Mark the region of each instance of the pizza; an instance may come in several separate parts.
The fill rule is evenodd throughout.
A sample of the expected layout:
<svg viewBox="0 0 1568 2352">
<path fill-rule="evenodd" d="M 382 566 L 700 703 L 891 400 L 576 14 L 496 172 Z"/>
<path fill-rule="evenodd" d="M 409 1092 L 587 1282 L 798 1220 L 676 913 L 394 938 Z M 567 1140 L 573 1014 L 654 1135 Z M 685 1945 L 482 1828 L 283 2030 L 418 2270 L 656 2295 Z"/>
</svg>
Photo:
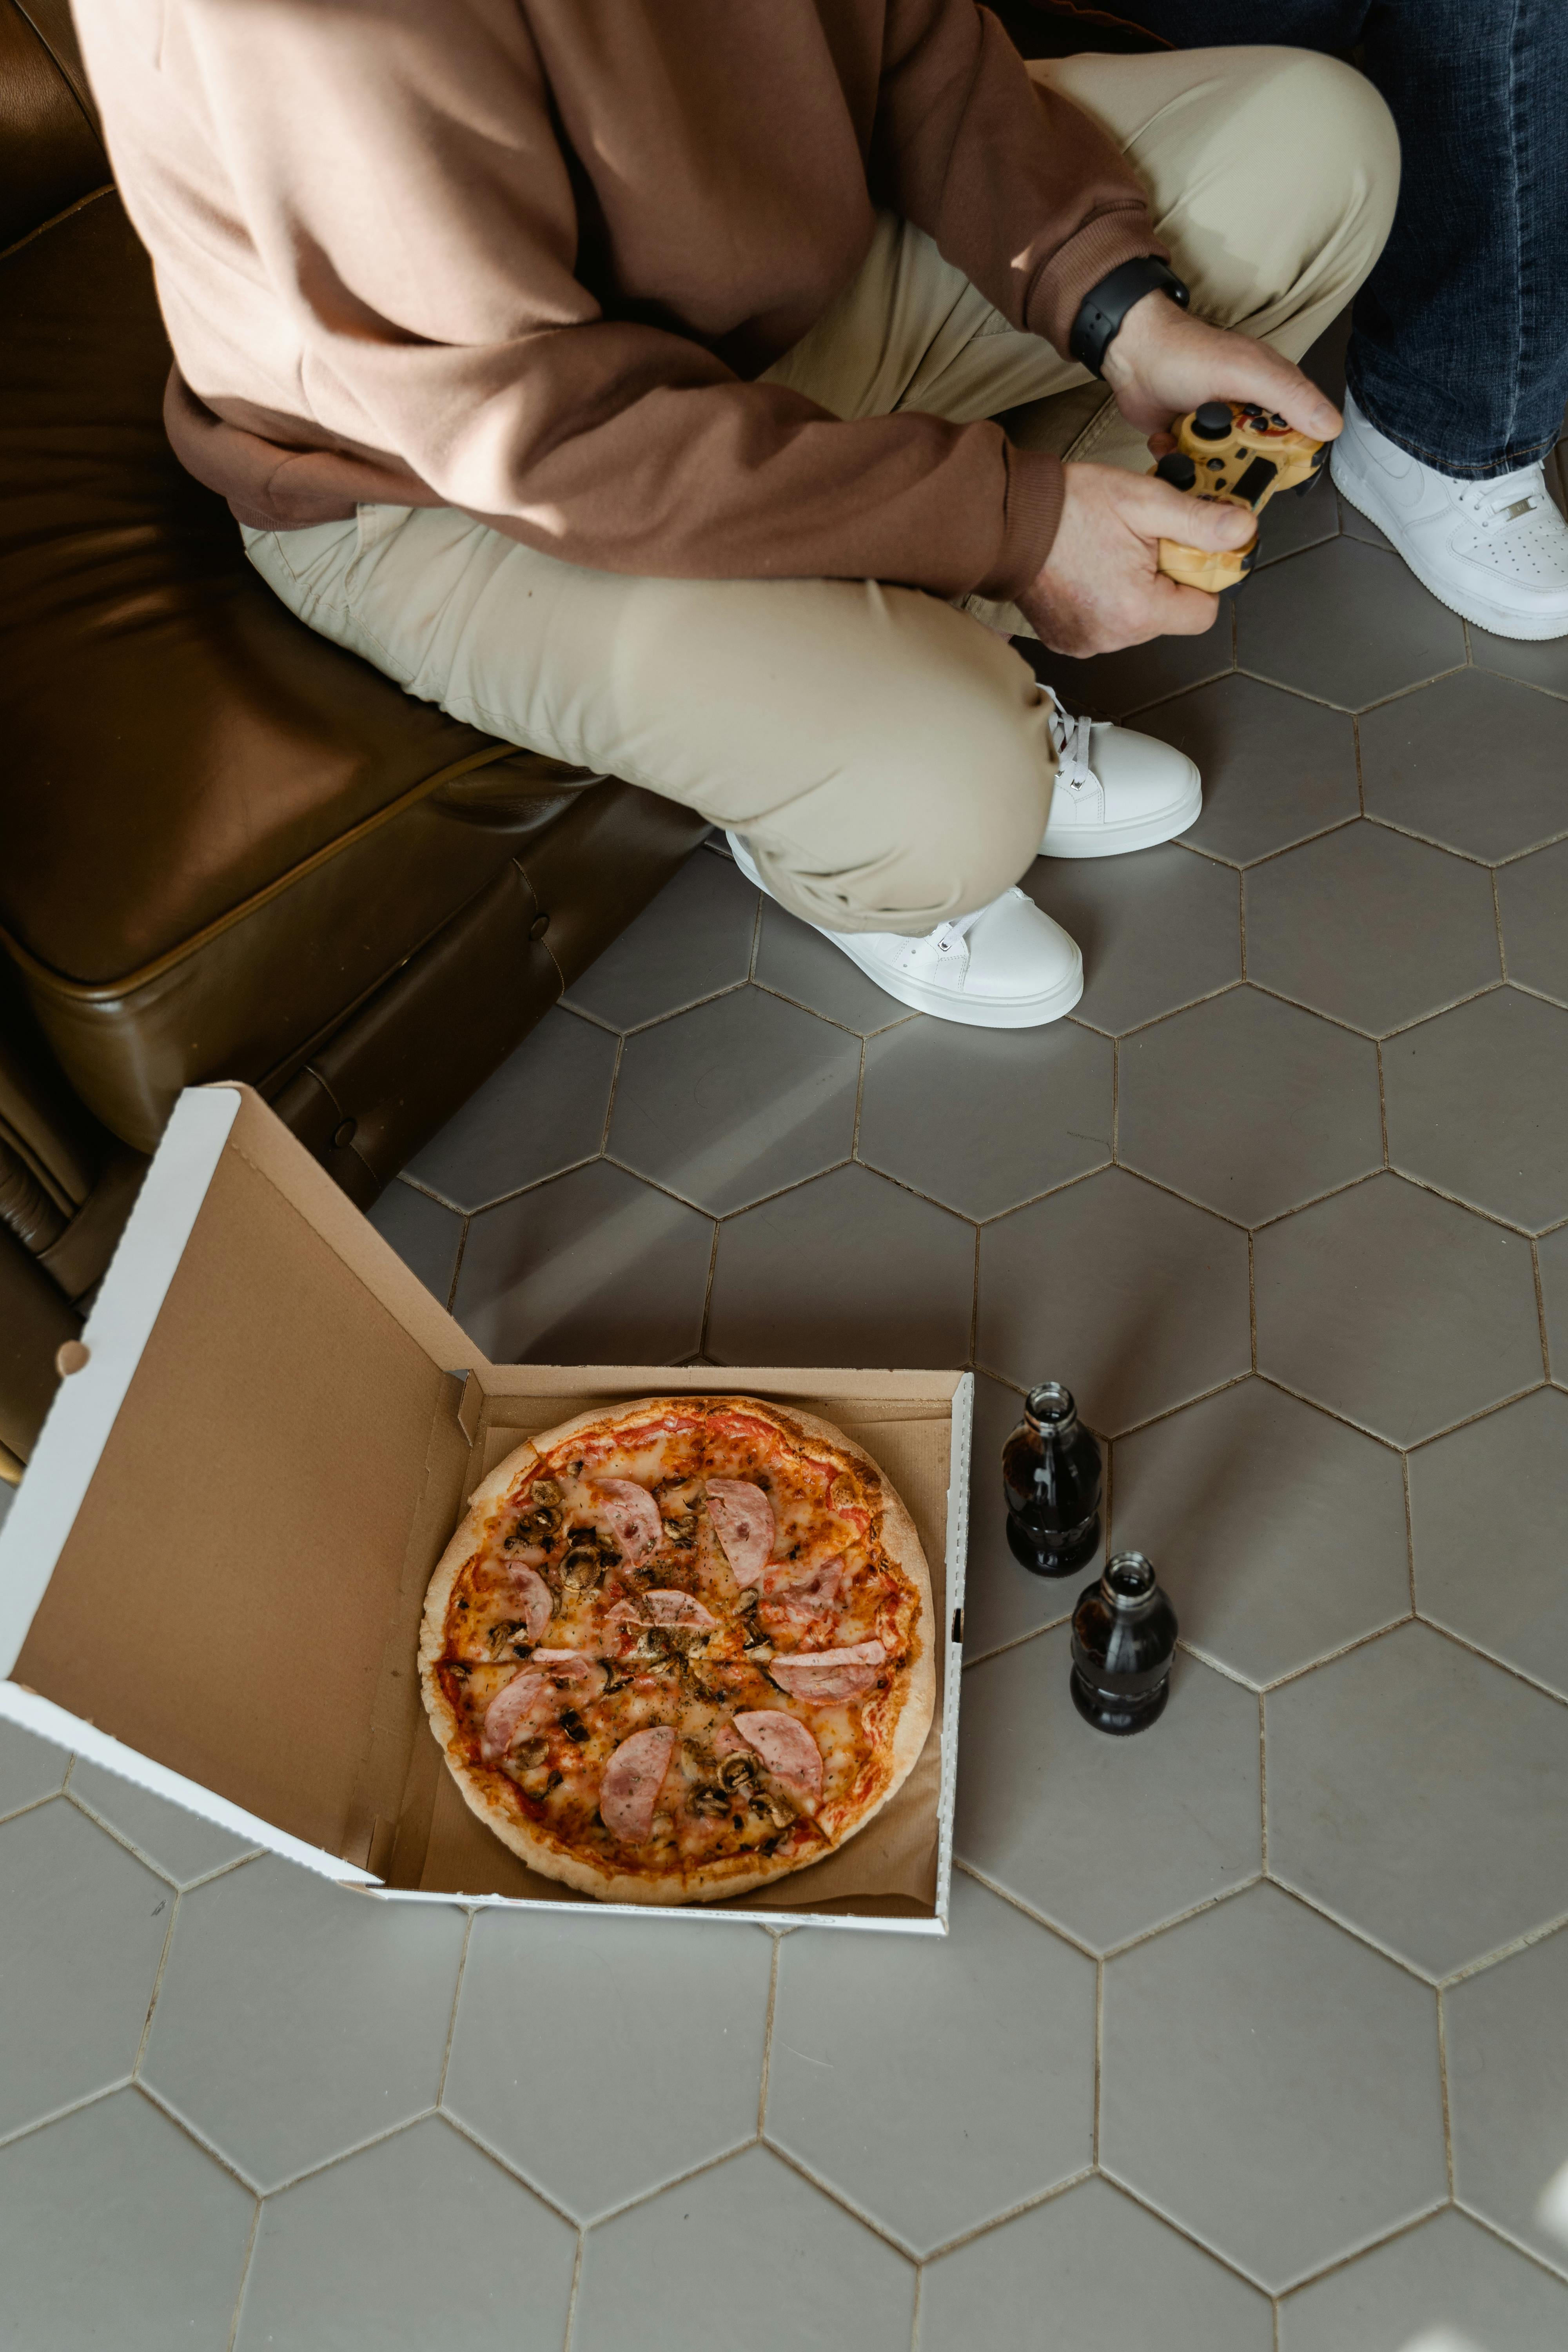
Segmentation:
<svg viewBox="0 0 1568 2352">
<path fill-rule="evenodd" d="M 933 1715 L 936 1666 L 929 1572 L 912 1520 L 873 1460 L 823 1420 L 742 1396 L 652 1398 L 578 1417 L 519 1446 L 479 1486 L 427 1590 L 420 1647 L 421 1685 L 435 1733 L 466 1802 L 513 1852 L 538 1872 L 607 1901 L 678 1904 L 743 1894 L 824 1858 L 870 1821 L 900 1787 L 919 1757 Z"/>
</svg>

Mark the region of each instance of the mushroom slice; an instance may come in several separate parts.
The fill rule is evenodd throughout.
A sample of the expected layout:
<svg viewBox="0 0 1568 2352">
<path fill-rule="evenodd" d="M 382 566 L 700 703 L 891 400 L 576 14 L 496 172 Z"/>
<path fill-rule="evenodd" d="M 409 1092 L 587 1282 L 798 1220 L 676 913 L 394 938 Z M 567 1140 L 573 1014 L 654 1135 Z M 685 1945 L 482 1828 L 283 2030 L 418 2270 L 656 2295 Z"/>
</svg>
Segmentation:
<svg viewBox="0 0 1568 2352">
<path fill-rule="evenodd" d="M 759 1582 L 776 1540 L 776 1524 L 772 1506 L 763 1490 L 749 1481 L 712 1478 L 706 1483 L 706 1496 L 709 1515 L 736 1581 L 746 1587 Z"/>
<path fill-rule="evenodd" d="M 599 1811 L 605 1826 L 614 1836 L 628 1843 L 642 1843 L 649 1835 L 660 1790 L 676 1745 L 676 1731 L 670 1727 L 658 1727 L 638 1731 L 619 1744 L 607 1763 L 601 1788 Z"/>
<path fill-rule="evenodd" d="M 765 1710 L 740 1713 L 734 1718 L 736 1729 L 755 1750 L 770 1774 L 802 1801 L 813 1805 L 820 1799 L 823 1780 L 823 1760 L 818 1746 L 808 1728 L 795 1717 L 782 1711 Z"/>
</svg>

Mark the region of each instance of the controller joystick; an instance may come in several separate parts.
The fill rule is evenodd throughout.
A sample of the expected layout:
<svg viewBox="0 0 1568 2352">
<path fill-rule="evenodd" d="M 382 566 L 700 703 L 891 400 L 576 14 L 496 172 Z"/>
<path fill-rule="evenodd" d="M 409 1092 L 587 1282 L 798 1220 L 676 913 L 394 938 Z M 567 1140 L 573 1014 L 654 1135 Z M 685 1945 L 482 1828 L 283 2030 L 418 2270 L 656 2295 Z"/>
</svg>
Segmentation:
<svg viewBox="0 0 1568 2352">
<path fill-rule="evenodd" d="M 1175 427 L 1177 448 L 1159 459 L 1152 471 L 1179 492 L 1209 501 L 1239 504 L 1257 516 L 1273 496 L 1287 488 L 1310 489 L 1323 467 L 1328 446 L 1290 427 L 1278 414 L 1265 411 L 1258 404 L 1215 401 L 1202 404 Z M 1255 564 L 1256 530 L 1251 544 L 1238 551 L 1202 551 L 1163 538 L 1159 543 L 1159 570 L 1180 583 L 1218 594 L 1240 584 Z"/>
</svg>

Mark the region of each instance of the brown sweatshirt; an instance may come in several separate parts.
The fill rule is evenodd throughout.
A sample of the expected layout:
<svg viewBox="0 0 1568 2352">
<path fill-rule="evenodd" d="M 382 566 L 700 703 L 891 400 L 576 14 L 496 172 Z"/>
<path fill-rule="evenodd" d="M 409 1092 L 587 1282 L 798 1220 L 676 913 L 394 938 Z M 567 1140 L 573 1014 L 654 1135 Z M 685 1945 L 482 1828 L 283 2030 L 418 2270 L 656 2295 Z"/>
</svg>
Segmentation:
<svg viewBox="0 0 1568 2352">
<path fill-rule="evenodd" d="M 756 375 L 803 334 L 862 263 L 879 205 L 919 225 L 1008 319 L 1063 348 L 1081 295 L 1127 257 L 1159 252 L 1140 187 L 1113 145 L 1071 104 L 1036 89 L 995 19 L 971 0 L 73 0 L 120 188 L 152 257 L 176 362 L 165 416 L 179 457 L 248 524 L 287 530 L 351 515 L 357 501 L 456 506 L 536 549 L 584 566 L 650 576 L 869 576 L 954 594 L 1015 594 L 1044 562 L 1059 514 L 1062 473 L 1054 458 L 1013 448 L 993 423 L 956 425 L 920 413 L 849 422 Z"/>
</svg>

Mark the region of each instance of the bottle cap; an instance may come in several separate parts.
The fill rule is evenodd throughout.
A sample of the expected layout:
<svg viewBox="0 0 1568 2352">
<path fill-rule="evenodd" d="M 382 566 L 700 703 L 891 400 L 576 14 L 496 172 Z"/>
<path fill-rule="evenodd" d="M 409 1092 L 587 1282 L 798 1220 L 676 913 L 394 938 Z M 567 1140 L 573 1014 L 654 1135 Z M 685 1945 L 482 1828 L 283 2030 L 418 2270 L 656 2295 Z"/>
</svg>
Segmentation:
<svg viewBox="0 0 1568 2352">
<path fill-rule="evenodd" d="M 1058 1434 L 1076 1420 L 1076 1403 L 1071 1392 L 1058 1382 L 1046 1382 L 1032 1389 L 1026 1399 L 1025 1411 L 1026 1420 L 1035 1426 Z"/>
<path fill-rule="evenodd" d="M 1103 1589 L 1114 1606 L 1125 1610 L 1136 1608 L 1147 1601 L 1156 1589 L 1156 1573 L 1148 1558 L 1136 1550 L 1115 1554 L 1108 1563 L 1102 1577 Z"/>
</svg>

